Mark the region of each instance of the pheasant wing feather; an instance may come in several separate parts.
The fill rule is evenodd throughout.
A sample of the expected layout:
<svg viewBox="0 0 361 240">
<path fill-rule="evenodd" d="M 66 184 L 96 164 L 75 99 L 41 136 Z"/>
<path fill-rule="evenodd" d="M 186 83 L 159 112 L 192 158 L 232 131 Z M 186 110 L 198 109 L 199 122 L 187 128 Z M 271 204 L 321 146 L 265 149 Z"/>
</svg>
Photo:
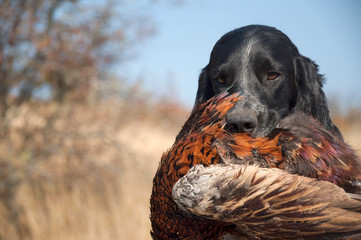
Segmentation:
<svg viewBox="0 0 361 240">
<path fill-rule="evenodd" d="M 278 169 L 262 168 L 252 165 L 217 164 L 206 167 L 200 165 L 196 165 L 174 185 L 172 193 L 174 199 L 179 207 L 200 217 L 235 224 L 238 228 L 238 234 L 264 239 L 296 237 L 305 237 L 310 238 L 319 236 L 326 237 L 332 237 L 341 234 L 351 234 L 361 232 L 361 213 L 357 212 L 361 210 L 361 202 L 354 199 L 341 188 L 331 183 L 288 173 Z"/>
</svg>

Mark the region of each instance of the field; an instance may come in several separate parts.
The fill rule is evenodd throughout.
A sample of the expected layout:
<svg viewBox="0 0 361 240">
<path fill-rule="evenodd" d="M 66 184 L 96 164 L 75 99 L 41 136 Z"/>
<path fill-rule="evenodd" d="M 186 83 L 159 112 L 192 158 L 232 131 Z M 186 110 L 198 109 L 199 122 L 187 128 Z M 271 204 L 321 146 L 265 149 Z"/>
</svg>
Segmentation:
<svg viewBox="0 0 361 240">
<path fill-rule="evenodd" d="M 0 179 L 0 239 L 34 239 L 38 240 L 85 239 L 89 240 L 132 239 L 150 239 L 149 200 L 152 184 L 152 180 L 162 153 L 173 144 L 175 137 L 190 112 L 177 104 L 152 104 L 136 101 L 107 101 L 82 104 L 68 103 L 60 106 L 36 102 L 26 104 L 8 113 L 7 118 L 6 138 L 0 142 L 0 162 L 1 166 Z M 361 114 L 359 110 L 351 110 L 347 113 L 333 117 L 347 140 L 354 148 L 361 148 Z"/>
</svg>

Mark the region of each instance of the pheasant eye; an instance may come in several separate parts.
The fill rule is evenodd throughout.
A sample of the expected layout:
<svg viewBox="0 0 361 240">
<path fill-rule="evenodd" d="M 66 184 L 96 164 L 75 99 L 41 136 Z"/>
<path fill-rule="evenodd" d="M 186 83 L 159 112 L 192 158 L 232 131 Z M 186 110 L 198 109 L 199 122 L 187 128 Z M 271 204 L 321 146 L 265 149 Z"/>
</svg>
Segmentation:
<svg viewBox="0 0 361 240">
<path fill-rule="evenodd" d="M 225 84 L 226 82 L 226 80 L 225 79 L 221 77 L 217 77 L 217 82 L 221 84 Z"/>
<path fill-rule="evenodd" d="M 267 80 L 273 80 L 277 79 L 280 75 L 278 72 L 269 72 L 267 76 Z"/>
</svg>

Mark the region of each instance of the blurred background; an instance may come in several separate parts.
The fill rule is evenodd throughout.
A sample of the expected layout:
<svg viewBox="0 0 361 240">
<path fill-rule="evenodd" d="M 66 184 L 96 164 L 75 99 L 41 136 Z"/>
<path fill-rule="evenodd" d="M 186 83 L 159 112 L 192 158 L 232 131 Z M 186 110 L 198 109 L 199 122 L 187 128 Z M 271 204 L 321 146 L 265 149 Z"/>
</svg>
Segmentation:
<svg viewBox="0 0 361 240">
<path fill-rule="evenodd" d="M 193 0 L 0 0 L 0 239 L 150 239 L 149 200 L 153 177 L 162 153 L 173 144 L 176 135 L 189 114 L 194 101 L 199 73 L 208 62 L 213 45 L 226 32 L 248 24 L 262 24 L 274 26 L 288 35 L 302 54 L 316 61 L 327 80 L 325 87 L 333 120 L 343 133 L 347 142 L 357 149 L 361 148 L 361 73 L 361 2 L 357 0 L 309 0 L 299 1 L 277 0 L 236 1 Z"/>
</svg>

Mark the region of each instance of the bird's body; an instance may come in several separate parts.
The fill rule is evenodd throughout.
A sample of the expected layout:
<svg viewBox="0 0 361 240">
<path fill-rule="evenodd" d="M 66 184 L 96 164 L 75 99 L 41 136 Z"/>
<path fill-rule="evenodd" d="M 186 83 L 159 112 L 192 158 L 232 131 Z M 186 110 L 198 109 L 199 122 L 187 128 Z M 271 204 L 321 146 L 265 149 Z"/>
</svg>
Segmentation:
<svg viewBox="0 0 361 240">
<path fill-rule="evenodd" d="M 257 165 L 262 172 L 270 170 L 269 174 L 275 174 L 271 168 L 278 168 L 282 176 L 300 178 L 311 178 L 328 181 L 334 188 L 360 194 L 361 170 L 361 163 L 350 147 L 341 141 L 335 138 L 312 119 L 302 114 L 294 114 L 282 121 L 270 136 L 253 138 L 250 134 L 228 132 L 225 127 L 226 123 L 225 116 L 235 103 L 242 100 L 242 96 L 235 94 L 229 96 L 221 94 L 200 105 L 194 110 L 178 136 L 174 145 L 163 156 L 153 181 L 153 189 L 151 197 L 151 210 L 152 236 L 156 239 L 217 239 L 228 233 L 249 239 L 261 237 L 265 238 L 271 236 L 276 228 L 283 227 L 279 222 L 275 221 L 275 225 L 266 227 L 261 231 L 263 235 L 258 235 L 252 230 L 240 229 L 252 224 L 249 220 L 243 217 L 246 224 L 241 223 L 243 214 L 239 213 L 238 223 L 226 219 L 224 214 L 230 209 L 224 208 L 221 213 L 197 214 L 197 206 L 187 204 L 187 196 L 182 195 L 181 199 L 174 199 L 172 192 L 175 183 L 181 178 L 186 175 L 190 168 L 198 164 L 205 166 L 218 164 Z M 324 214 L 330 209 L 314 211 L 313 223 L 307 210 L 308 227 L 314 226 L 314 233 L 302 235 L 302 224 L 297 224 L 298 220 L 302 222 L 303 215 L 284 222 L 289 227 L 290 235 L 301 238 L 305 236 L 320 236 L 327 230 L 327 216 L 321 220 L 316 217 Z M 352 229 L 346 226 L 351 222 L 342 223 L 342 218 L 337 224 L 347 224 L 337 229 L 336 234 L 350 234 L 361 231 L 361 214 L 357 212 L 357 200 L 349 200 L 352 211 L 352 219 L 359 220 L 360 226 Z M 229 206 L 236 202 L 218 198 L 217 202 L 207 201 L 213 206 Z M 296 208 L 303 205 L 290 196 L 289 207 Z M 339 204 L 326 202 L 321 204 L 328 206 L 337 206 L 343 214 L 347 214 Z M 304 194 L 305 203 L 310 204 L 310 195 Z M 207 181 L 207 184 L 217 184 L 217 182 Z M 259 217 L 250 220 L 261 221 Z M 254 222 L 255 226 L 262 224 L 258 222 Z M 200 191 L 194 193 L 197 198 Z M 286 203 L 288 198 L 282 198 Z M 292 235 L 292 231 L 299 233 Z M 254 201 L 255 207 L 259 205 Z M 244 175 L 239 174 L 239 179 Z M 318 199 L 326 199 L 319 196 Z M 351 197 L 344 195 L 347 199 Z M 235 197 L 239 196 L 234 192 Z M 326 198 L 332 199 L 332 196 Z M 214 216 L 223 216 L 218 218 Z"/>
<path fill-rule="evenodd" d="M 175 239 L 179 238 L 198 239 L 214 239 L 221 236 L 226 233 L 225 226 L 215 221 L 203 219 L 201 222 L 198 217 L 187 213 L 182 210 L 177 206 L 172 197 L 172 187 L 179 179 L 186 174 L 191 167 L 198 164 L 202 164 L 206 166 L 219 163 L 219 156 L 216 149 L 211 143 L 217 138 L 222 138 L 226 136 L 225 131 L 214 131 L 213 126 L 209 126 L 212 116 L 207 113 L 207 110 L 203 111 L 195 111 L 185 124 L 183 129 L 188 131 L 182 138 L 177 140 L 170 150 L 164 153 L 153 181 L 153 189 L 151 197 L 151 219 L 153 231 L 152 235 L 154 239 Z M 213 104 L 209 104 L 213 108 L 216 104 L 222 111 L 223 116 L 233 105 L 231 102 L 223 105 L 217 105 L 221 98 L 214 100 Z M 197 119 L 197 124 L 192 123 Z M 204 103 L 203 107 L 207 107 Z M 218 126 L 213 125 L 218 129 Z"/>
</svg>

